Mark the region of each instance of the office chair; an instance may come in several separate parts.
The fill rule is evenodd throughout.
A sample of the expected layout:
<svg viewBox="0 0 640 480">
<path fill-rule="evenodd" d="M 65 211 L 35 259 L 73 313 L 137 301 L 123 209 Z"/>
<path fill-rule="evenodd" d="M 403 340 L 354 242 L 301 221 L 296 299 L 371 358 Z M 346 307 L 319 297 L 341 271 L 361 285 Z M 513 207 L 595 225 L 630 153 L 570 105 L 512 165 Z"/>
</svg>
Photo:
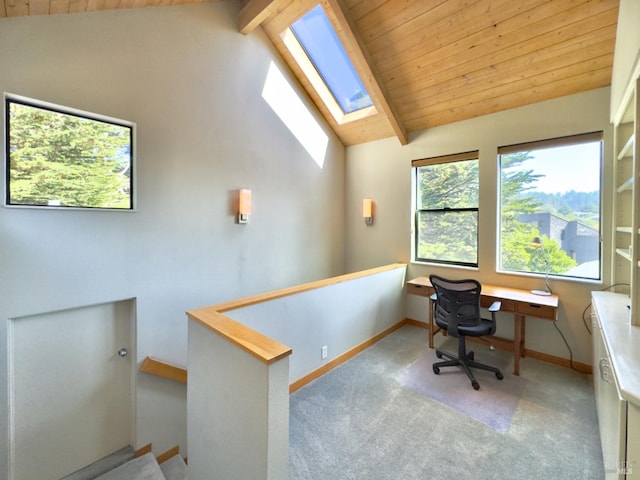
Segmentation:
<svg viewBox="0 0 640 480">
<path fill-rule="evenodd" d="M 474 351 L 466 352 L 465 337 L 470 336 L 477 337 L 494 335 L 496 328 L 495 313 L 500 310 L 501 304 L 498 300 L 490 306 L 491 320 L 481 318 L 480 306 L 481 284 L 477 281 L 472 279 L 460 280 L 449 280 L 436 275 L 430 275 L 430 281 L 435 290 L 435 294 L 431 297 L 434 301 L 434 318 L 436 325 L 453 337 L 458 338 L 458 356 L 436 349 L 436 356 L 440 358 L 445 357 L 449 360 L 433 363 L 433 372 L 439 375 L 441 367 L 458 366 L 465 372 L 471 381 L 472 386 L 476 391 L 480 387 L 470 368 L 475 368 L 493 372 L 499 380 L 503 380 L 503 374 L 497 368 L 474 361 Z"/>
</svg>

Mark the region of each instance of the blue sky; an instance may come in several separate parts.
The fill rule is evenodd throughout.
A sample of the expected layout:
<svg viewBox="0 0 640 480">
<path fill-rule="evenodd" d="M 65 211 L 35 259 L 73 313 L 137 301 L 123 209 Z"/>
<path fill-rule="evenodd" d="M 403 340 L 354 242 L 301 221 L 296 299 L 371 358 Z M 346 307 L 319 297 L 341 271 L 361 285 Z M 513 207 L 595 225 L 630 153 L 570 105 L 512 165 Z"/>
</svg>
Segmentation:
<svg viewBox="0 0 640 480">
<path fill-rule="evenodd" d="M 579 192 L 600 191 L 600 142 L 596 142 L 562 147 L 551 148 L 537 151 L 533 154 L 534 158 L 522 164 L 522 169 L 532 169 L 535 173 L 545 175 L 545 177 L 539 179 L 536 185 L 536 190 L 547 193 L 562 193 L 572 190 Z"/>
<path fill-rule="evenodd" d="M 349 100 L 361 92 L 366 90 L 352 64 L 323 9 L 319 4 L 297 21 L 291 27 L 310 59 L 329 88 L 345 114 L 362 107 L 350 104 Z"/>
</svg>

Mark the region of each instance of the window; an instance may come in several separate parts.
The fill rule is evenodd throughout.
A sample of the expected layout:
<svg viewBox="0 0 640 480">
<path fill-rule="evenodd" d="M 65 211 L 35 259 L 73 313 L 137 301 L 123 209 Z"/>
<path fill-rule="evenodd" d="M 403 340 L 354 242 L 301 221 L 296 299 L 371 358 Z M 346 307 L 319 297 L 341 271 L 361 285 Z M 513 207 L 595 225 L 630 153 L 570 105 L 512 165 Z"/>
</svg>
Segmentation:
<svg viewBox="0 0 640 480">
<path fill-rule="evenodd" d="M 5 96 L 6 132 L 6 205 L 72 208 L 133 210 L 133 124 L 126 122 L 15 96 Z"/>
<path fill-rule="evenodd" d="M 552 276 L 591 279 L 600 279 L 600 178 L 602 159 L 602 132 L 592 133 L 499 148 L 500 176 L 500 221 L 499 268 L 504 271 L 548 274 Z"/>
<path fill-rule="evenodd" d="M 479 188 L 478 151 L 413 161 L 414 172 L 415 212 L 414 245 L 414 261 L 420 261 L 476 267 L 478 263 L 478 218 Z"/>
<path fill-rule="evenodd" d="M 317 5 L 290 26 L 282 35 L 284 43 L 292 54 L 294 58 L 338 123 L 345 123 L 376 112 L 372 100 L 355 69 L 327 15 L 321 5 Z"/>
</svg>

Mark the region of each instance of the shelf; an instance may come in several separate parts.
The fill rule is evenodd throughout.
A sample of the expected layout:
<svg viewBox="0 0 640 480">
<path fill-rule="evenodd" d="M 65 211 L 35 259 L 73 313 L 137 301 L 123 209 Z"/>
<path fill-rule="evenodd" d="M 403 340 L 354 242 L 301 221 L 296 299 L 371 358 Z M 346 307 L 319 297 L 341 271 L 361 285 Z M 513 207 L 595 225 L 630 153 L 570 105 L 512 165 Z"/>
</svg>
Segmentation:
<svg viewBox="0 0 640 480">
<path fill-rule="evenodd" d="M 633 185 L 634 181 L 633 177 L 632 177 L 627 180 L 621 185 L 617 188 L 617 192 L 620 193 L 624 191 L 628 191 L 632 190 Z"/>
<path fill-rule="evenodd" d="M 622 148 L 618 155 L 618 160 L 621 160 L 625 158 L 632 157 L 633 153 L 633 148 L 635 141 L 635 135 L 631 135 L 630 137 Z"/>
<path fill-rule="evenodd" d="M 616 251 L 617 254 L 623 258 L 624 258 L 629 261 L 631 261 L 631 259 L 630 250 L 628 249 L 617 248 Z"/>
<path fill-rule="evenodd" d="M 640 326 L 640 215 L 637 209 L 640 202 L 640 162 L 637 157 L 638 149 L 636 138 L 640 139 L 640 123 L 637 116 L 640 111 L 640 81 L 637 76 L 640 71 L 640 56 L 638 62 L 634 69 L 635 74 L 615 115 L 614 128 L 614 156 L 616 160 L 613 166 L 616 191 L 614 229 L 612 237 L 613 244 L 622 248 L 615 248 L 615 260 L 612 265 L 612 283 L 629 284 L 629 320 L 631 325 Z"/>
</svg>

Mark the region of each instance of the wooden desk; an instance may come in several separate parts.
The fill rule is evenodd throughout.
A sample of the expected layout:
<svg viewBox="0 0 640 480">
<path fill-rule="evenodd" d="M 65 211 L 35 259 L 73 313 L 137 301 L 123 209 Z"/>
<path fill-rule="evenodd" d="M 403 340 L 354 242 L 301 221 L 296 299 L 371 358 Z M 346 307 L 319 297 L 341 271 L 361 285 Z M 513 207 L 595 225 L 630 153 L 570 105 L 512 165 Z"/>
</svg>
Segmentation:
<svg viewBox="0 0 640 480">
<path fill-rule="evenodd" d="M 558 305 L 559 300 L 557 295 L 544 296 L 532 294 L 531 291 L 491 285 L 482 284 L 481 295 L 481 306 L 485 308 L 495 301 L 501 301 L 501 312 L 514 312 L 514 338 L 513 342 L 514 362 L 514 374 L 519 375 L 520 358 L 524 356 L 525 335 L 526 331 L 525 325 L 527 316 L 555 321 L 557 317 Z M 407 293 L 426 297 L 430 297 L 435 291 L 430 282 L 428 277 L 422 276 L 411 280 L 406 283 L 406 289 Z M 435 325 L 433 317 L 433 300 L 429 301 L 429 348 L 433 348 L 433 336 L 441 330 Z M 511 340 L 501 339 L 501 341 L 511 343 Z"/>
</svg>

